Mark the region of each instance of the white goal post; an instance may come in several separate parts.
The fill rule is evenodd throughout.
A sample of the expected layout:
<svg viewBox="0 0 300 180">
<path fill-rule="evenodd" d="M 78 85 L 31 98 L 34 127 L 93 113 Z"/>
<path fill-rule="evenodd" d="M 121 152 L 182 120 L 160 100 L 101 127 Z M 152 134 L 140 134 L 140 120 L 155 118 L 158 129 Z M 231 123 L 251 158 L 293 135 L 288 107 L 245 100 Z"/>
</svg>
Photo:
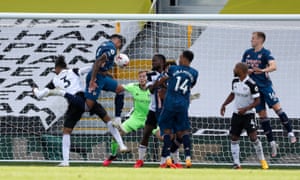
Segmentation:
<svg viewBox="0 0 300 180">
<path fill-rule="evenodd" d="M 115 67 L 113 73 L 120 83 L 135 82 L 138 70 L 151 70 L 151 57 L 157 52 L 165 55 L 168 60 L 177 60 L 180 53 L 185 49 L 191 49 L 195 54 L 195 59 L 192 64 L 200 73 L 199 80 L 192 93 L 202 93 L 200 98 L 191 102 L 190 111 L 193 164 L 231 164 L 230 140 L 228 131 L 232 108 L 229 105 L 225 118 L 219 116 L 219 107 L 230 91 L 233 65 L 240 60 L 243 53 L 250 46 L 251 32 L 256 31 L 264 31 L 267 36 L 265 46 L 272 51 L 279 69 L 271 74 L 275 89 L 280 99 L 282 106 L 292 120 L 296 136 L 300 136 L 300 113 L 299 109 L 300 95 L 299 69 L 300 65 L 299 57 L 300 37 L 300 15 L 247 15 L 169 14 L 109 14 L 19 13 L 0 13 L 0 161 L 58 161 L 62 159 L 61 150 L 61 138 L 64 115 L 67 105 L 66 101 L 59 97 L 50 97 L 40 101 L 33 97 L 30 86 L 34 83 L 41 87 L 45 86 L 52 78 L 53 63 L 58 55 L 65 55 L 69 67 L 92 66 L 96 49 L 100 43 L 108 39 L 111 34 L 120 33 L 126 37 L 127 42 L 121 51 L 129 56 L 130 60 L 129 66 L 122 69 Z M 71 161 L 90 162 L 102 162 L 110 153 L 110 136 L 104 123 L 97 118 L 86 113 L 72 133 Z M 263 144 L 265 156 L 270 165 L 287 165 L 300 166 L 300 146 L 297 142 L 294 146 L 289 143 L 280 121 L 274 112 L 268 110 L 275 137 L 280 148 L 277 158 L 270 158 L 270 149 L 263 132 L 259 129 L 259 136 Z M 137 158 L 137 148 L 141 138 L 142 130 L 124 136 L 125 142 L 132 151 L 128 154 L 118 156 L 118 162 L 134 162 Z M 255 153 L 248 138 L 243 134 L 241 141 L 241 159 L 244 164 L 257 164 Z M 158 162 L 160 155 L 160 142 L 155 137 L 151 137 L 147 155 L 147 162 L 152 163 Z M 113 93 L 103 92 L 99 100 L 112 116 L 114 115 Z M 123 111 L 124 121 L 127 112 L 132 108 L 132 98 L 126 93 L 125 104 Z M 181 149 L 180 156 L 184 157 Z"/>
</svg>

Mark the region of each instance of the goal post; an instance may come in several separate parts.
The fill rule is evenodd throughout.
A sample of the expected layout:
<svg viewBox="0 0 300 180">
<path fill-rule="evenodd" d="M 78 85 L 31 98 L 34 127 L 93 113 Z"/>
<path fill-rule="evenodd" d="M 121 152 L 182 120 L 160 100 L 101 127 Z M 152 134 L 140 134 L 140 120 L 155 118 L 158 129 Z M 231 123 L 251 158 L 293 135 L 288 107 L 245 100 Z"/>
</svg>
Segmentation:
<svg viewBox="0 0 300 180">
<path fill-rule="evenodd" d="M 186 15 L 164 14 L 96 14 L 0 13 L 0 146 L 0 161 L 58 161 L 62 160 L 61 147 L 61 138 L 64 116 L 67 106 L 66 101 L 60 97 L 49 97 L 39 101 L 32 95 L 31 88 L 32 83 L 44 87 L 53 77 L 54 62 L 58 55 L 65 55 L 69 68 L 88 66 L 92 66 L 96 50 L 100 43 L 106 40 L 114 33 L 121 33 L 128 41 L 120 51 L 130 56 L 130 66 L 123 68 L 114 67 L 112 73 L 119 83 L 124 84 L 137 81 L 137 72 L 151 69 L 151 58 L 156 53 L 162 53 L 170 60 L 177 60 L 183 49 L 191 49 L 195 55 L 195 59 L 191 65 L 199 71 L 199 80 L 192 93 L 200 93 L 201 97 L 191 102 L 189 115 L 191 124 L 192 154 L 193 164 L 232 164 L 231 158 L 229 130 L 232 107 L 228 107 L 225 117 L 220 117 L 219 112 L 220 106 L 230 91 L 231 81 L 233 77 L 232 71 L 235 63 L 240 61 L 244 51 L 250 47 L 251 33 L 255 31 L 264 31 L 267 36 L 265 47 L 271 50 L 277 62 L 278 70 L 270 74 L 282 106 L 292 121 L 296 136 L 300 135 L 299 124 L 300 112 L 298 108 L 300 83 L 299 79 L 300 73 L 298 69 L 300 65 L 298 49 L 300 45 L 300 15 L 208 15 L 194 14 Z M 105 124 L 95 116 L 85 113 L 81 120 L 77 124 L 71 137 L 71 161 L 90 162 L 101 162 L 109 155 L 111 138 Z M 270 158 L 270 149 L 263 132 L 259 129 L 259 136 L 263 144 L 264 153 L 270 165 L 289 165 L 300 166 L 300 147 L 298 142 L 294 145 L 289 144 L 286 133 L 283 129 L 279 119 L 274 112 L 268 110 L 276 141 L 279 145 L 279 152 L 276 158 Z M 125 155 L 118 155 L 118 162 L 134 162 L 138 156 L 137 148 L 142 136 L 142 130 L 125 135 L 124 140 L 132 152 Z M 241 159 L 244 164 L 257 164 L 254 150 L 248 138 L 243 134 L 241 140 Z M 159 162 L 161 142 L 156 137 L 151 137 L 146 160 L 149 164 Z M 114 93 L 103 92 L 99 98 L 99 101 L 108 111 L 113 118 L 114 112 Z M 132 108 L 132 99 L 129 94 L 125 94 L 125 106 L 122 114 L 125 121 L 127 112 Z M 179 156 L 183 157 L 183 152 L 181 148 Z"/>
</svg>

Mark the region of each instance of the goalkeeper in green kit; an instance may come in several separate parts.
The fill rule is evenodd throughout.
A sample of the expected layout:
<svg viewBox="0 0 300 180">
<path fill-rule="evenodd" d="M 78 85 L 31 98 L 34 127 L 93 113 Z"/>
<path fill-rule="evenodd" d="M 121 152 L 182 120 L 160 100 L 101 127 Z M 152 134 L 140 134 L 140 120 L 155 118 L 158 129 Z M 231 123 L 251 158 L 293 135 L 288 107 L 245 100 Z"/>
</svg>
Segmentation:
<svg viewBox="0 0 300 180">
<path fill-rule="evenodd" d="M 124 89 L 132 95 L 134 102 L 134 110 L 133 112 L 127 120 L 121 124 L 121 122 L 113 122 L 114 126 L 119 126 L 121 136 L 122 135 L 124 135 L 133 131 L 136 131 L 144 127 L 147 114 L 149 110 L 150 98 L 150 92 L 147 88 L 146 86 L 147 80 L 147 71 L 140 71 L 138 74 L 138 83 L 130 83 L 126 85 L 124 85 Z M 117 155 L 118 145 L 116 141 L 112 139 L 111 146 L 111 152 L 112 150 L 110 157 L 106 159 L 103 163 L 103 166 L 109 166 L 112 162 L 112 161 L 116 159 Z"/>
</svg>

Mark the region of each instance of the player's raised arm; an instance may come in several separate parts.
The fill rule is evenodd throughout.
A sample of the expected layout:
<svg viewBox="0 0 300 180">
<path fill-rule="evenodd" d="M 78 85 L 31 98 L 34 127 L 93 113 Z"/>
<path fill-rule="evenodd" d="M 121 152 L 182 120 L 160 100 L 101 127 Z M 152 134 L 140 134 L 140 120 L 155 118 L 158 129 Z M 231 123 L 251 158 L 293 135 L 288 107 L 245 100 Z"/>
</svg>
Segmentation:
<svg viewBox="0 0 300 180">
<path fill-rule="evenodd" d="M 268 62 L 268 66 L 266 68 L 262 69 L 255 67 L 252 69 L 256 72 L 263 73 L 266 73 L 276 71 L 277 67 L 275 60 L 271 60 Z"/>
<path fill-rule="evenodd" d="M 100 67 L 102 67 L 105 62 L 107 61 L 107 57 L 105 53 L 101 55 L 100 58 L 99 58 L 96 60 L 92 69 L 92 74 L 91 79 L 89 83 L 90 83 L 89 87 L 89 91 L 94 91 L 97 87 L 97 83 L 95 82 L 96 80 L 96 75 L 98 74 Z"/>
<path fill-rule="evenodd" d="M 166 74 L 165 76 L 163 76 L 159 79 L 155 81 L 153 85 L 150 87 L 153 89 L 158 88 L 158 87 L 163 85 L 169 78 Z M 150 93 L 151 91 L 149 87 Z"/>
</svg>

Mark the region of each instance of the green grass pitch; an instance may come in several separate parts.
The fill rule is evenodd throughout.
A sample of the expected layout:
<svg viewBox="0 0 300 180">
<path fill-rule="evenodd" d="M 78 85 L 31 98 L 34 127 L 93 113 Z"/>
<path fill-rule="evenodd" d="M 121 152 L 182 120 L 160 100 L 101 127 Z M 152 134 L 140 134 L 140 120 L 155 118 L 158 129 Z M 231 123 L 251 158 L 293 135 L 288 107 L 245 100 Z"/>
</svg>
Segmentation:
<svg viewBox="0 0 300 180">
<path fill-rule="evenodd" d="M 275 180 L 280 179 L 291 180 L 300 178 L 300 171 L 296 169 L 271 169 L 267 170 L 255 169 L 246 169 L 237 170 L 221 168 L 202 168 L 180 169 L 164 169 L 153 167 L 148 167 L 137 169 L 126 167 L 107 167 L 109 168 L 92 166 L 61 167 L 39 166 L 8 166 L 2 165 L 0 168 L 0 179 L 4 180 L 15 179 L 30 180 L 37 179 L 41 180 L 62 179 L 72 179 L 70 180 L 83 179 L 116 180 L 166 180 L 196 180 L 200 179 L 209 180 L 219 179 L 238 180 L 266 180 L 270 179 Z"/>
</svg>

